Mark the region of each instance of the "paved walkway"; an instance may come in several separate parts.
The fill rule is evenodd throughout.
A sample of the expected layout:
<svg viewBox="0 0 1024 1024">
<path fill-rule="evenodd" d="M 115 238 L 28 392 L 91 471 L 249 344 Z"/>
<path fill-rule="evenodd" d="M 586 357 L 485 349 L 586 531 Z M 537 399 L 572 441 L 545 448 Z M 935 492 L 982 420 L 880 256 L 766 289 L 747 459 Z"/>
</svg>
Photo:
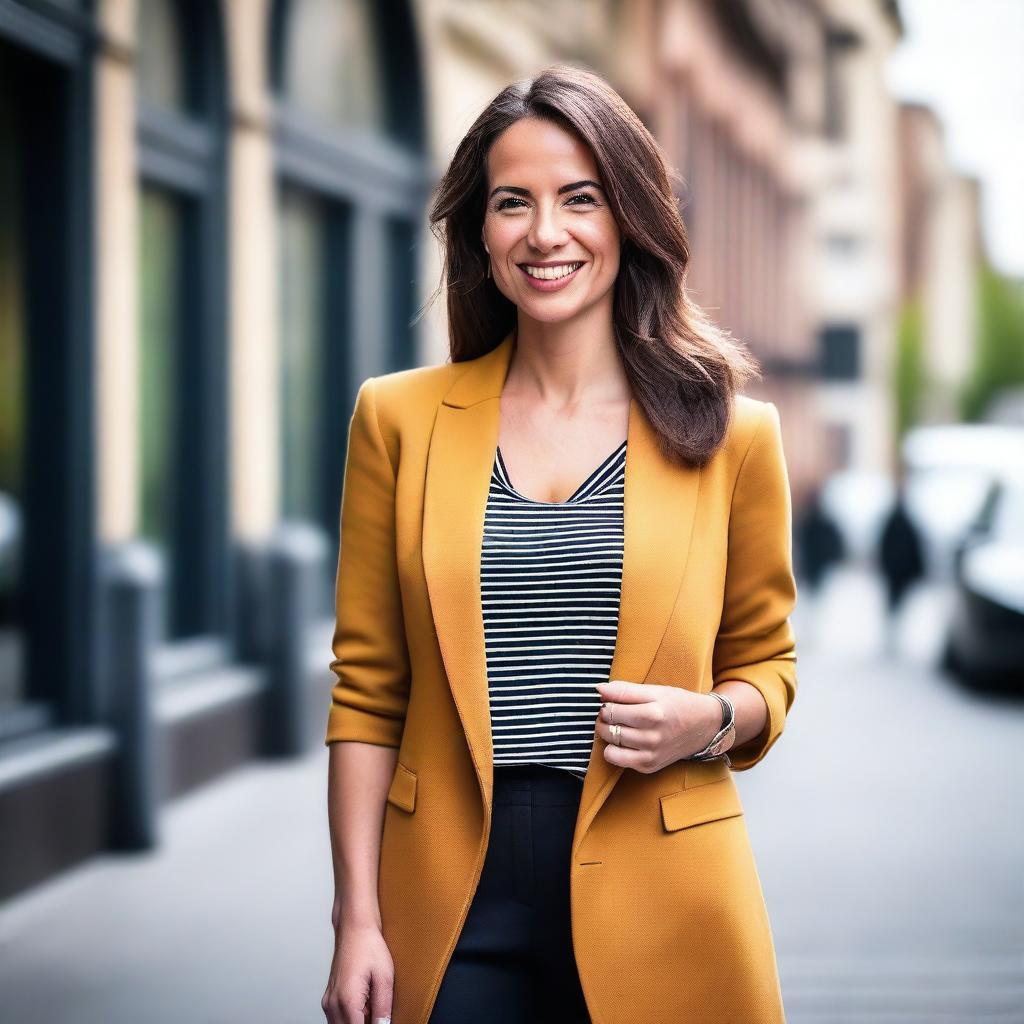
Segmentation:
<svg viewBox="0 0 1024 1024">
<path fill-rule="evenodd" d="M 964 693 L 931 667 L 947 595 L 940 591 L 918 593 L 902 622 L 899 659 L 884 655 L 880 591 L 871 576 L 849 569 L 833 580 L 815 617 L 808 594 L 794 620 L 800 640 L 800 693 L 783 737 L 762 764 L 738 777 L 777 944 L 789 1024 L 970 1024 L 1024 1023 L 1024 769 L 1024 702 L 1000 704 Z M 325 807 L 326 747 L 290 765 L 262 764 L 244 769 L 172 805 L 162 817 L 163 846 L 151 856 L 104 856 L 0 908 L 0 1021 L 86 1024 L 313 1024 L 325 1020 L 319 1006 L 331 958 L 330 906 L 332 885 Z"/>
</svg>

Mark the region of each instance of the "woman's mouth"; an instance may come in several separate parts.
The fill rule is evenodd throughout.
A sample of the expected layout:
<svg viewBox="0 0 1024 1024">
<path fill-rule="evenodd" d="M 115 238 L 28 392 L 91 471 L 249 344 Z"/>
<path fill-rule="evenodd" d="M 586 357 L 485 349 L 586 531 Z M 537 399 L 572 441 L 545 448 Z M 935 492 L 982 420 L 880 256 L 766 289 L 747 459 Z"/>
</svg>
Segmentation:
<svg viewBox="0 0 1024 1024">
<path fill-rule="evenodd" d="M 519 269 L 532 287 L 540 291 L 548 292 L 555 291 L 567 286 L 569 282 L 573 280 L 586 261 L 580 261 L 569 264 L 549 267 L 529 267 L 523 264 L 518 265 Z"/>
</svg>

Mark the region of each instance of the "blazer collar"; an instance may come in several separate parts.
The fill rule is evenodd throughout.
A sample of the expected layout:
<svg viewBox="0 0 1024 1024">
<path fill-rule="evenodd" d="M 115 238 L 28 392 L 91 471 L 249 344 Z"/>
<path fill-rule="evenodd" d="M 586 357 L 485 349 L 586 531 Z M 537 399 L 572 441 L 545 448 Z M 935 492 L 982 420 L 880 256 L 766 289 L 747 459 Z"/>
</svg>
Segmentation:
<svg viewBox="0 0 1024 1024">
<path fill-rule="evenodd" d="M 422 542 L 424 571 L 441 654 L 489 816 L 493 789 L 493 754 L 480 581 L 480 563 L 486 505 L 500 426 L 500 398 L 515 346 L 511 331 L 490 353 L 466 362 L 466 367 L 441 400 L 431 437 L 426 472 Z M 624 499 L 624 545 L 619 625 L 609 678 L 697 687 L 697 680 L 651 680 L 647 677 L 681 591 L 691 544 L 700 472 L 671 462 L 659 449 L 657 436 L 635 397 L 629 404 Z M 577 819 L 573 853 L 624 769 L 604 760 L 604 741 L 596 734 Z"/>
</svg>

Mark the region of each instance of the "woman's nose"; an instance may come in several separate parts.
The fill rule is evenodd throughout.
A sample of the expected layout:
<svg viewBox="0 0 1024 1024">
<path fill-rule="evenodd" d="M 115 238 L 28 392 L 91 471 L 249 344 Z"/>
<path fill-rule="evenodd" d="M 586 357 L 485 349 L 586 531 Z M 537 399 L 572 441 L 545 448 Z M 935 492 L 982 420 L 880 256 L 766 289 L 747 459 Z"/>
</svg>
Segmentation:
<svg viewBox="0 0 1024 1024">
<path fill-rule="evenodd" d="M 555 211 L 539 208 L 531 227 L 528 239 L 533 246 L 540 250 L 546 250 L 564 240 L 566 232 Z"/>
</svg>

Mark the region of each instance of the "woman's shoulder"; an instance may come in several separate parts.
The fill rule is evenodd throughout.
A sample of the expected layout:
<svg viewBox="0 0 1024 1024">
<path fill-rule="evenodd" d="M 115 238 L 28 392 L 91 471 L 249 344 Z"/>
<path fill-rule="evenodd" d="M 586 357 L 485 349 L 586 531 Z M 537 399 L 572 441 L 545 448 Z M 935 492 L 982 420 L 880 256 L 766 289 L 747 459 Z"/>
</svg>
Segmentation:
<svg viewBox="0 0 1024 1024">
<path fill-rule="evenodd" d="M 733 400 L 733 414 L 731 428 L 736 434 L 738 439 L 749 439 L 758 428 L 767 423 L 770 418 L 778 419 L 778 411 L 774 402 L 766 399 L 759 399 L 743 393 L 737 393 Z"/>
<path fill-rule="evenodd" d="M 456 378 L 461 368 L 459 364 L 446 363 L 413 367 L 378 375 L 373 378 L 374 392 L 378 405 L 401 409 L 407 408 L 409 403 L 437 403 Z"/>
<path fill-rule="evenodd" d="M 408 368 L 382 374 L 366 379 L 359 390 L 366 389 L 372 396 L 372 404 L 378 425 L 385 438 L 399 437 L 406 428 L 416 429 L 418 425 L 432 423 L 438 406 L 464 367 L 459 364 L 446 363 Z"/>
<path fill-rule="evenodd" d="M 742 461 L 749 452 L 755 439 L 773 441 L 780 433 L 780 423 L 778 410 L 774 402 L 739 393 L 734 396 L 731 420 L 721 450 L 721 457 L 728 462 Z"/>
</svg>

